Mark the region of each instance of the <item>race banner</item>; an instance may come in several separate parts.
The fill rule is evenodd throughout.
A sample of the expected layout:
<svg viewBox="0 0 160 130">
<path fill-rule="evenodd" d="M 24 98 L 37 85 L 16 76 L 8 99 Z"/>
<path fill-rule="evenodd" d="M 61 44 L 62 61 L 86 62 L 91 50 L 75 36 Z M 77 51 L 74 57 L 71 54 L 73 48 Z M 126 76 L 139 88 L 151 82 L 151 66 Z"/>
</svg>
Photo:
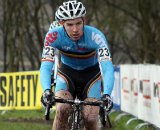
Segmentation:
<svg viewBox="0 0 160 130">
<path fill-rule="evenodd" d="M 130 107 L 131 109 L 130 105 L 131 107 L 130 103 L 131 97 L 130 95 L 131 93 L 131 89 L 130 85 L 131 87 L 130 80 L 130 67 L 129 69 L 128 65 L 124 66 L 120 66 L 121 83 L 121 110 L 122 110 L 129 113 L 131 112 Z"/>
<path fill-rule="evenodd" d="M 131 114 L 138 118 L 155 125 L 160 128 L 160 66 L 156 65 L 146 65 L 141 64 L 137 65 L 121 65 L 120 68 L 121 75 L 120 73 L 121 85 L 121 110 L 123 111 Z"/>
<path fill-rule="evenodd" d="M 30 71 L 26 72 L 22 72 L 6 73 L 0 73 L 0 110 L 8 110 L 15 109 L 19 110 L 24 109 L 38 109 L 42 107 L 41 105 L 40 98 L 42 94 L 42 88 L 40 83 L 39 72 L 40 71 Z"/>
</svg>

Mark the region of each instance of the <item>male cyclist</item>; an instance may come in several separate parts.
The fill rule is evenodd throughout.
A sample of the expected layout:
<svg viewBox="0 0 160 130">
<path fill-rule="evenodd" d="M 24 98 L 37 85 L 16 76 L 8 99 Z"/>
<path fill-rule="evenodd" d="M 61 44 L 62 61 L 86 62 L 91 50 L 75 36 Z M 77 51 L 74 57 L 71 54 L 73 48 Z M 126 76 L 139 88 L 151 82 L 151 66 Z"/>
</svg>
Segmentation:
<svg viewBox="0 0 160 130">
<path fill-rule="evenodd" d="M 112 107 L 112 102 L 110 102 L 110 95 L 112 91 L 114 82 L 114 72 L 113 65 L 111 59 L 111 55 L 109 50 L 107 41 L 103 33 L 99 30 L 95 28 L 90 26 L 84 25 L 86 10 L 83 4 L 74 0 L 63 3 L 57 10 L 55 14 L 56 19 L 62 26 L 57 27 L 52 29 L 47 33 L 45 38 L 40 71 L 40 78 L 42 86 L 44 91 L 43 96 L 43 102 L 46 103 L 48 102 L 48 97 L 52 95 L 51 86 L 51 72 L 54 65 L 54 50 L 58 48 L 60 55 L 61 53 L 60 63 L 58 67 L 58 71 L 56 84 L 55 91 L 55 96 L 67 99 L 73 99 L 77 97 L 81 99 L 81 100 L 94 101 L 101 99 L 101 98 L 109 101 L 109 111 Z M 56 115 L 53 124 L 53 130 L 69 130 L 68 118 L 72 111 L 71 105 L 56 103 Z M 82 112 L 85 128 L 87 130 L 98 130 L 98 126 L 97 122 L 99 113 L 99 107 L 95 106 L 84 106 Z M 101 95 L 101 88 L 103 82 L 103 95 Z"/>
</svg>

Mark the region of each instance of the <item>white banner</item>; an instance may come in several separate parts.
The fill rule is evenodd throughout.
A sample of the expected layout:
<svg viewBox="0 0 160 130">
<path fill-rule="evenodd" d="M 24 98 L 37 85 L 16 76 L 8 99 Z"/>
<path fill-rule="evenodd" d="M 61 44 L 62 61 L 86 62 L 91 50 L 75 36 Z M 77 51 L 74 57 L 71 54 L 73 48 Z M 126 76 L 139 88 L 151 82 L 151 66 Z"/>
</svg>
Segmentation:
<svg viewBox="0 0 160 130">
<path fill-rule="evenodd" d="M 130 85 L 131 87 L 130 80 L 130 75 L 131 71 L 129 65 L 124 65 L 126 66 L 120 66 L 121 80 L 121 110 L 126 112 L 131 113 L 131 107 L 130 109 L 131 105 L 130 103 L 131 99 L 131 94 L 130 96 L 131 92 L 131 88 Z"/>
<path fill-rule="evenodd" d="M 139 118 L 149 122 L 153 119 L 152 110 L 151 104 L 151 100 L 152 82 L 150 76 L 151 75 L 151 71 L 154 71 L 150 69 L 153 68 L 149 65 L 139 65 L 139 82 L 140 80 L 139 85 L 140 83 L 139 87 L 139 91 L 138 102 L 139 103 L 138 106 L 139 111 L 138 116 Z"/>
<path fill-rule="evenodd" d="M 131 71 L 130 76 L 130 84 L 131 90 L 130 88 L 131 92 L 130 97 L 131 95 L 130 100 L 131 100 L 130 105 L 131 103 L 130 109 L 133 115 L 137 117 L 138 115 L 138 107 L 134 107 L 137 106 L 138 106 L 138 86 L 139 88 L 138 84 L 139 86 L 138 82 L 139 84 L 138 74 L 139 70 L 138 72 L 138 66 L 134 65 L 133 64 L 131 68 L 130 66 L 130 73 Z"/>
<path fill-rule="evenodd" d="M 144 65 L 140 64 L 142 65 L 122 65 L 120 66 L 121 78 L 121 110 L 131 114 L 143 120 L 151 123 L 155 125 L 160 128 L 160 66 L 152 65 Z"/>
</svg>

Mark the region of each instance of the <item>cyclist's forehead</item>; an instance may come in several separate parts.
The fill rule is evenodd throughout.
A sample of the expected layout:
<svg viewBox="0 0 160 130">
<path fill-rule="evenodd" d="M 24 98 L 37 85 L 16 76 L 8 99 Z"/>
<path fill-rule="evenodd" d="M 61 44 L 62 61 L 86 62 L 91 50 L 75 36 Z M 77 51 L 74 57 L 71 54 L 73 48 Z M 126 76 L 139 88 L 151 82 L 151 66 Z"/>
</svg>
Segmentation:
<svg viewBox="0 0 160 130">
<path fill-rule="evenodd" d="M 69 25 L 69 24 L 73 24 L 73 25 L 84 21 L 83 20 L 82 18 L 75 18 L 77 19 L 72 19 L 64 21 L 64 24 Z"/>
</svg>

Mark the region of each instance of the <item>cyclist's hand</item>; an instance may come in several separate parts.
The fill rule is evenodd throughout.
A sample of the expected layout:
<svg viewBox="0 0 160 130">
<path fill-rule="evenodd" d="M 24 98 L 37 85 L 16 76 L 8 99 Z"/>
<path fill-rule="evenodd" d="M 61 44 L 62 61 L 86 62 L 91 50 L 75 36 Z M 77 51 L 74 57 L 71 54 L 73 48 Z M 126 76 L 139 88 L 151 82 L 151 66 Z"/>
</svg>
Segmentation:
<svg viewBox="0 0 160 130">
<path fill-rule="evenodd" d="M 104 110 L 105 108 L 107 112 L 110 112 L 113 106 L 113 103 L 111 98 L 110 95 L 106 94 L 104 94 L 101 99 L 104 103 Z"/>
<path fill-rule="evenodd" d="M 50 90 L 52 89 L 46 89 L 42 95 L 41 100 L 42 104 L 46 107 L 46 105 L 51 103 L 53 100 L 54 95 L 52 91 Z"/>
</svg>

